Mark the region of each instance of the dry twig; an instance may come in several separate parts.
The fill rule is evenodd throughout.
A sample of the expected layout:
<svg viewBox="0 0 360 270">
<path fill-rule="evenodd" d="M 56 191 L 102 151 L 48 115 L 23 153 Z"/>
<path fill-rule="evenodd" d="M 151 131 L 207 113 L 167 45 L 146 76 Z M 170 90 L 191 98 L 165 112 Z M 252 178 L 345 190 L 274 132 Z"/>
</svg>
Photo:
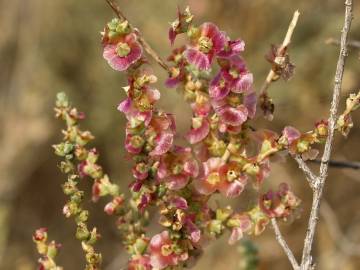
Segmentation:
<svg viewBox="0 0 360 270">
<path fill-rule="evenodd" d="M 276 239 L 286 254 L 294 270 L 296 270 L 300 269 L 297 261 L 282 235 L 279 227 L 275 218 L 272 218 L 271 221 L 276 237 Z"/>
</svg>

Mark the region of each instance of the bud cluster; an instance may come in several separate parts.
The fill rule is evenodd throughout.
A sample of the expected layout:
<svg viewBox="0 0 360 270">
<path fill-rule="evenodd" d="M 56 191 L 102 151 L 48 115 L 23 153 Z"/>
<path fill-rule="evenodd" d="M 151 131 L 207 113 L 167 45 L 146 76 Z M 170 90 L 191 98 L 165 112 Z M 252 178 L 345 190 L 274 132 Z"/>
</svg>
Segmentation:
<svg viewBox="0 0 360 270">
<path fill-rule="evenodd" d="M 63 270 L 63 268 L 57 265 L 55 261 L 55 258 L 57 254 L 59 249 L 61 248 L 61 244 L 59 244 L 54 241 L 48 242 L 47 228 L 39 228 L 41 229 L 37 229 L 33 235 L 33 240 L 36 245 L 37 250 L 41 257 L 38 262 L 39 262 L 39 269 L 42 270 Z"/>
</svg>

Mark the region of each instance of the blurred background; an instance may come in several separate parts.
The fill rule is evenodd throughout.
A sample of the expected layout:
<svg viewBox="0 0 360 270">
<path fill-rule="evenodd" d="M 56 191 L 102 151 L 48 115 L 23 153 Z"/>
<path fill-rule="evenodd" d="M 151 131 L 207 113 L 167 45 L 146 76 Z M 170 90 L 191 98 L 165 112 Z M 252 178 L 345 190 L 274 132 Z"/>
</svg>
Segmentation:
<svg viewBox="0 0 360 270">
<path fill-rule="evenodd" d="M 0 0 L 0 119 L 2 127 L 0 133 L 0 269 L 36 270 L 37 253 L 31 239 L 34 229 L 48 226 L 51 238 L 64 244 L 57 261 L 68 270 L 83 269 L 84 259 L 80 244 L 73 236 L 75 228 L 74 221 L 65 219 L 61 211 L 66 199 L 61 190 L 64 177 L 57 168 L 57 160 L 50 145 L 61 141 L 62 122 L 54 119 L 53 107 L 56 91 L 66 91 L 77 108 L 88 115 L 81 127 L 91 130 L 96 137 L 95 144 L 101 154 L 100 162 L 110 174 L 112 179 L 125 189 L 130 181 L 129 164 L 124 158 L 124 118 L 116 109 L 117 104 L 126 96 L 121 87 L 127 84 L 124 75 L 113 71 L 102 58 L 100 32 L 105 24 L 114 16 L 105 1 L 53 0 Z M 311 130 L 314 122 L 327 117 L 338 51 L 336 46 L 324 44 L 327 37 L 339 38 L 343 20 L 343 1 L 335 0 L 312 1 L 274 0 L 205 0 L 171 1 L 157 0 L 141 1 L 119 0 L 120 5 L 130 21 L 140 29 L 147 41 L 165 58 L 171 50 L 167 37 L 169 22 L 175 19 L 177 5 L 184 7 L 189 4 L 196 17 L 196 22 L 213 21 L 233 38 L 240 37 L 246 41 L 245 59 L 255 78 L 255 88 L 259 89 L 270 68 L 264 57 L 271 44 L 281 43 L 295 8 L 302 12 L 290 49 L 292 61 L 297 65 L 295 77 L 287 83 L 280 81 L 270 87 L 270 92 L 276 104 L 275 120 L 269 124 L 259 118 L 258 124 L 280 131 L 288 123 L 304 131 Z M 319 269 L 360 269 L 360 249 L 356 242 L 360 243 L 360 171 L 333 168 L 324 195 L 327 203 L 323 205 L 314 249 Z M 303 202 L 301 217 L 290 223 L 281 224 L 281 228 L 296 256 L 300 258 L 311 201 L 311 191 L 293 160 L 289 159 L 287 163 L 274 163 L 267 187 L 274 186 L 283 181 L 288 182 Z M 85 206 L 92 210 L 90 222 L 98 227 L 103 237 L 97 246 L 104 254 L 103 270 L 122 269 L 126 260 L 113 220 L 103 213 L 103 200 L 95 205 L 90 202 Z M 194 270 L 221 269 L 240 270 L 243 259 L 239 248 L 227 246 L 227 236 L 209 245 Z M 260 237 L 251 238 L 259 253 L 259 269 L 291 269 L 270 227 Z M 190 114 L 184 114 L 188 107 L 177 92 L 163 87 L 165 72 L 153 64 L 154 71 L 159 77 L 158 86 L 162 94 L 160 105 L 167 111 L 176 114 L 179 132 L 183 134 L 190 124 Z M 360 161 L 360 113 L 356 112 L 353 117 L 355 126 L 346 140 L 337 134 L 333 158 L 339 160 Z M 344 77 L 342 110 L 346 95 L 360 88 L 360 66 L 358 49 L 351 49 Z M 355 4 L 355 17 L 350 37 L 360 41 L 360 5 Z M 246 207 L 251 197 L 245 194 L 235 204 Z M 91 182 L 84 181 L 82 188 L 90 193 Z"/>
</svg>

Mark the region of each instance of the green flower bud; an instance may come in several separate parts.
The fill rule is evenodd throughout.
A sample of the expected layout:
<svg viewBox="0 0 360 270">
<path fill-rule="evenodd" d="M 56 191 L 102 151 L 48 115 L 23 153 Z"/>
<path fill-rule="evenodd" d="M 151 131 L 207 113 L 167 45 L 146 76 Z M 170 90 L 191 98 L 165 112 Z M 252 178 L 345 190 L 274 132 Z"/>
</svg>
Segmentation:
<svg viewBox="0 0 360 270">
<path fill-rule="evenodd" d="M 65 92 L 59 92 L 58 94 L 57 92 L 56 99 L 56 107 L 65 107 L 63 108 L 69 107 L 69 101 L 67 95 L 66 96 Z"/>
<path fill-rule="evenodd" d="M 81 241 L 87 241 L 89 238 L 90 237 L 90 233 L 85 223 L 79 223 L 76 231 L 76 238 Z"/>
<path fill-rule="evenodd" d="M 135 242 L 133 246 L 133 247 L 135 254 L 143 254 L 146 250 L 148 245 L 147 241 L 143 240 L 145 239 L 139 238 L 135 241 Z"/>
<path fill-rule="evenodd" d="M 215 234 L 220 234 L 222 232 L 223 226 L 221 221 L 219 220 L 213 220 L 211 221 L 210 221 L 209 225 L 209 229 L 210 233 Z"/>
<path fill-rule="evenodd" d="M 226 220 L 232 213 L 233 212 L 231 208 L 229 207 L 228 207 L 224 209 L 217 209 L 216 212 L 216 219 L 222 222 Z"/>
</svg>

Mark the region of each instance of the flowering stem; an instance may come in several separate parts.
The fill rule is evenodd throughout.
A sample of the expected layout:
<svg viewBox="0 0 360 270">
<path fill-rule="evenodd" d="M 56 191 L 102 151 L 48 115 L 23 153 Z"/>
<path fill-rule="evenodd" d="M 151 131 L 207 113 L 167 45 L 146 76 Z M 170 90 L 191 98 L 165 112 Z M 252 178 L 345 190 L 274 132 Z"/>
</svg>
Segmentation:
<svg viewBox="0 0 360 270">
<path fill-rule="evenodd" d="M 277 55 L 282 56 L 285 54 L 286 50 L 289 45 L 290 44 L 293 33 L 297 24 L 300 13 L 297 9 L 293 15 L 293 17 L 289 25 L 288 30 L 281 46 L 278 48 Z M 262 87 L 260 91 L 260 95 L 261 95 L 265 94 L 267 90 L 270 85 L 274 80 L 276 73 L 271 69 L 268 74 L 265 81 L 262 86 Z"/>
<path fill-rule="evenodd" d="M 170 73 L 170 69 L 168 65 L 162 59 L 151 47 L 147 42 L 142 36 L 140 32 L 134 27 L 131 24 L 124 15 L 116 2 L 112 0 L 105 0 L 112 9 L 117 16 L 120 19 L 128 21 L 129 23 L 130 28 L 136 32 L 138 36 L 138 39 L 141 44 L 146 52 L 164 69 L 168 72 Z"/>
<path fill-rule="evenodd" d="M 320 203 L 328 171 L 330 155 L 331 155 L 332 147 L 336 125 L 337 115 L 343 76 L 346 57 L 347 55 L 347 44 L 348 34 L 350 30 L 352 18 L 352 8 L 353 4 L 352 0 L 345 0 L 345 14 L 344 25 L 342 31 L 341 38 L 340 51 L 335 75 L 333 93 L 332 101 L 330 111 L 330 116 L 328 122 L 328 135 L 326 140 L 324 152 L 321 160 L 320 171 L 320 175 L 316 184 L 316 187 L 313 194 L 313 201 L 308 226 L 307 233 L 305 238 L 301 266 L 301 270 L 307 270 L 311 269 L 313 264 L 311 256 L 312 246 L 314 238 L 316 226 L 317 225 Z"/>
</svg>

